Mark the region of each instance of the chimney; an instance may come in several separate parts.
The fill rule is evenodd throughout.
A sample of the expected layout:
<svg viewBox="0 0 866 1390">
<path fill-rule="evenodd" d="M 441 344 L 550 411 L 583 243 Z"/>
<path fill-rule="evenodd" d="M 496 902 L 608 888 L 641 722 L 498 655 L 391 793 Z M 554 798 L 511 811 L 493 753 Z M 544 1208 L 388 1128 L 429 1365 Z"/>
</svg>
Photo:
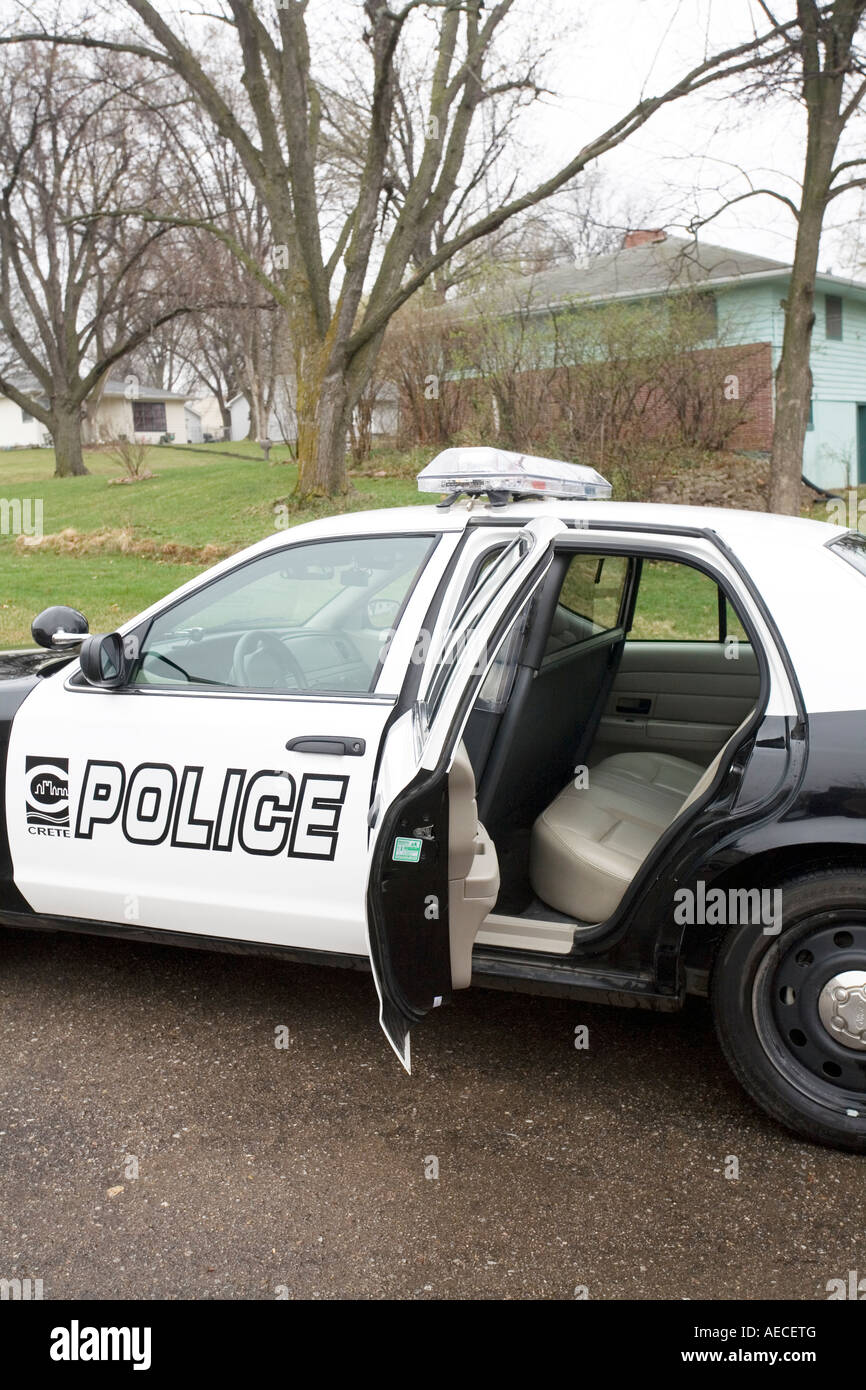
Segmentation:
<svg viewBox="0 0 866 1390">
<path fill-rule="evenodd" d="M 622 245 L 623 249 L 629 249 L 641 246 L 665 241 L 667 234 L 663 229 L 638 229 L 625 233 Z"/>
</svg>

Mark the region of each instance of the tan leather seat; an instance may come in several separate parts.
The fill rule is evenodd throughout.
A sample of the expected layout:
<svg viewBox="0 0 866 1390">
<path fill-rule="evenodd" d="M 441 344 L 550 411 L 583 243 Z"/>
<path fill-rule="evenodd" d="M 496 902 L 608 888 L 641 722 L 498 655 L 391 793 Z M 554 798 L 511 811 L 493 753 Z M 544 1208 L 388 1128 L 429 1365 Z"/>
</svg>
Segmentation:
<svg viewBox="0 0 866 1390">
<path fill-rule="evenodd" d="M 570 783 L 538 817 L 533 828 L 530 849 L 530 880 L 537 897 L 560 912 L 587 923 L 603 923 L 614 911 L 635 874 L 667 826 L 709 789 L 721 765 L 732 757 L 753 714 L 751 710 L 706 768 L 684 759 L 661 753 L 626 753 L 610 756 L 589 771 L 589 786 L 579 789 Z"/>
<path fill-rule="evenodd" d="M 534 822 L 530 848 L 530 878 L 534 892 L 544 902 L 559 911 L 585 922 L 603 922 L 616 909 L 627 887 L 659 837 L 679 813 L 705 772 L 700 765 L 665 754 L 627 753 L 610 756 L 590 770 L 588 787 L 577 787 L 571 782 Z"/>
</svg>

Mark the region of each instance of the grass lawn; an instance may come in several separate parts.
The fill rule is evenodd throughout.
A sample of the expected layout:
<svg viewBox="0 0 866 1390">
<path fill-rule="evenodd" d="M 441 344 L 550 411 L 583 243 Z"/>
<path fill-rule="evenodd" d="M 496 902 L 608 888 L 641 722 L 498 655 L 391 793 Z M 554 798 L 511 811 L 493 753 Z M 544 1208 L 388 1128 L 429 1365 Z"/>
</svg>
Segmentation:
<svg viewBox="0 0 866 1390">
<path fill-rule="evenodd" d="M 292 526 L 330 513 L 329 503 L 299 510 L 290 504 L 297 473 L 293 464 L 268 465 L 255 444 L 234 442 L 193 447 L 153 447 L 146 462 L 155 478 L 131 485 L 109 485 L 121 470 L 103 454 L 86 453 L 90 477 L 55 480 L 52 450 L 13 450 L 0 452 L 0 648 L 31 645 L 31 619 L 49 604 L 66 603 L 86 613 L 92 631 L 109 631 L 213 563 L 215 556 L 196 553 L 209 545 L 233 552 L 271 533 L 278 523 Z M 660 564 L 645 574 L 633 636 L 712 638 L 716 634 L 714 600 L 703 575 Z M 405 454 L 381 453 L 352 478 L 353 492 L 338 504 L 341 511 L 424 503 L 413 482 L 416 472 L 430 457 L 428 449 Z M 72 530 L 59 549 L 22 549 L 9 531 L 8 505 L 14 499 L 42 506 L 42 530 L 46 536 Z M 283 457 L 286 450 L 276 445 L 271 457 Z M 823 520 L 828 513 L 820 506 L 813 513 Z M 131 547 L 153 553 L 123 553 Z"/>
<path fill-rule="evenodd" d="M 53 603 L 66 603 L 86 613 L 92 631 L 110 630 L 212 564 L 213 557 L 182 562 L 159 557 L 159 548 L 169 542 L 198 549 L 211 544 L 236 550 L 267 536 L 285 516 L 274 509 L 289 500 L 297 476 L 294 465 L 268 465 L 255 444 L 233 442 L 192 448 L 154 447 L 146 461 L 155 478 L 130 485 L 109 485 L 121 470 L 106 457 L 89 451 L 84 457 L 91 476 L 55 480 L 53 451 L 40 449 L 0 451 L 0 502 L 30 501 L 30 518 L 35 518 L 34 504 L 42 502 L 42 531 L 49 536 L 72 528 L 83 537 L 122 531 L 135 542 L 153 541 L 156 555 L 123 554 L 110 535 L 94 549 L 77 551 L 74 537 L 67 553 L 21 549 L 11 534 L 0 533 L 0 648 L 31 645 L 30 622 L 41 609 Z M 392 457 L 388 477 L 356 477 L 352 494 L 339 505 L 342 511 L 421 503 L 412 474 L 406 478 L 406 458 Z M 290 508 L 286 518 L 290 526 L 327 514 L 334 509 L 324 504 L 301 510 Z M 380 471 L 378 461 L 366 471 Z M 286 453 L 275 447 L 272 458 Z"/>
</svg>

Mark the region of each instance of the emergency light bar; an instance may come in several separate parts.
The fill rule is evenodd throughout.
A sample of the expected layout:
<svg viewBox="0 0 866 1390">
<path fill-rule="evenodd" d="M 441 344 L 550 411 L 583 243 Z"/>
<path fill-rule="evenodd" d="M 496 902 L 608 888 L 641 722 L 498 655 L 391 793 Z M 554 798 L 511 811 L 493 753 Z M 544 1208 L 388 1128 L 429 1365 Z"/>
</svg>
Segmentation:
<svg viewBox="0 0 866 1390">
<path fill-rule="evenodd" d="M 463 493 L 471 496 L 487 494 L 492 505 L 503 505 L 512 497 L 543 496 L 562 499 L 603 499 L 611 497 L 612 486 L 593 467 L 487 447 L 448 448 L 437 455 L 417 476 L 418 491 L 450 494 L 441 505 L 450 505 Z"/>
</svg>

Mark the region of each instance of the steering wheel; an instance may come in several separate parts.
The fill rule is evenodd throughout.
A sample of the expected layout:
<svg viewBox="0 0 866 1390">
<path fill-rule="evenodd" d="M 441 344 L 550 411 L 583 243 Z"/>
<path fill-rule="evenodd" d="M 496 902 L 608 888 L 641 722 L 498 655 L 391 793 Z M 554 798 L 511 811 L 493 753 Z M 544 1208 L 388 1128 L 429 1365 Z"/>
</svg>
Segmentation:
<svg viewBox="0 0 866 1390">
<path fill-rule="evenodd" d="M 238 641 L 232 654 L 231 685 L 247 688 L 304 689 L 307 683 L 300 665 L 287 649 L 276 633 L 266 630 L 246 632 Z"/>
</svg>

